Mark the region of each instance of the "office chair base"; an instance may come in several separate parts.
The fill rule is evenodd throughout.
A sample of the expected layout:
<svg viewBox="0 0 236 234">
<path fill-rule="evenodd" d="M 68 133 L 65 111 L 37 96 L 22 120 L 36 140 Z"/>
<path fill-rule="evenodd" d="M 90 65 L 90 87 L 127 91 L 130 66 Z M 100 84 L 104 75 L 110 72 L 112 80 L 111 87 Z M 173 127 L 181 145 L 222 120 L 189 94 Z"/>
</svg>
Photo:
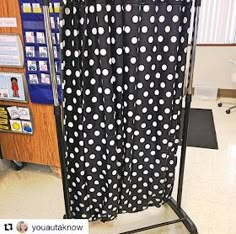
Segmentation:
<svg viewBox="0 0 236 234">
<path fill-rule="evenodd" d="M 236 105 L 235 105 L 231 107 L 226 110 L 226 114 L 230 114 L 232 109 L 236 109 Z M 218 102 L 218 107 L 222 107 L 223 105 L 224 104 L 220 102 L 219 104 Z"/>
</svg>

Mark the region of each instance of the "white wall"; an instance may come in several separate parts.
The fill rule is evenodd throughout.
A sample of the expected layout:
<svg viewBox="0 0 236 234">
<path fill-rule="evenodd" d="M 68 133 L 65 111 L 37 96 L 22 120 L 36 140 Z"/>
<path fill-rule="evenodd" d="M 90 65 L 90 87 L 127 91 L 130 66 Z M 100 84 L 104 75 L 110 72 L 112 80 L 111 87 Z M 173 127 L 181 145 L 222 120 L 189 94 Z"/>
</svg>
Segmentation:
<svg viewBox="0 0 236 234">
<path fill-rule="evenodd" d="M 214 87 L 224 89 L 235 89 L 236 87 L 231 80 L 233 75 L 236 77 L 236 66 L 228 61 L 231 60 L 236 60 L 236 47 L 229 46 L 231 47 L 224 46 L 220 47 L 206 47 L 198 46 L 197 49 L 195 69 L 194 76 L 194 81 L 193 86 L 197 85 Z"/>
</svg>

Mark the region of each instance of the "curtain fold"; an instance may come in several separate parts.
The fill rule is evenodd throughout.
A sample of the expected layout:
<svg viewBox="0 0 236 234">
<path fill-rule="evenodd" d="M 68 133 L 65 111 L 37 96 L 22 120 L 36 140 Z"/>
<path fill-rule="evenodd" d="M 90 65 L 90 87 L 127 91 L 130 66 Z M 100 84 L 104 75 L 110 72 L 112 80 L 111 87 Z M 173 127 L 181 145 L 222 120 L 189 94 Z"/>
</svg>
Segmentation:
<svg viewBox="0 0 236 234">
<path fill-rule="evenodd" d="M 151 205 L 158 207 L 168 200 L 173 189 L 175 168 L 177 161 L 176 155 L 180 126 L 180 119 L 189 27 L 190 23 L 190 12 L 192 1 L 188 0 L 105 0 L 89 1 L 63 0 L 60 24 L 61 28 L 62 68 L 64 99 L 63 105 L 64 111 L 65 156 L 67 164 L 67 175 L 72 214 L 74 218 L 86 218 L 91 221 L 98 220 L 113 220 L 119 213 L 136 212 L 146 209 Z"/>
</svg>

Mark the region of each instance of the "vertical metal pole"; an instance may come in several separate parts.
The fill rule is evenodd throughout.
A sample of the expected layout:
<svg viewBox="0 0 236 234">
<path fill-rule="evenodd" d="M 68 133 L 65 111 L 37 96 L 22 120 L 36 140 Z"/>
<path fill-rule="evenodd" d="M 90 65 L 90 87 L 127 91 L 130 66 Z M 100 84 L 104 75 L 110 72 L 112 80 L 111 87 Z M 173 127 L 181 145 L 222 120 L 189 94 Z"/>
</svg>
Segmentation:
<svg viewBox="0 0 236 234">
<path fill-rule="evenodd" d="M 51 25 L 50 21 L 49 8 L 49 0 L 43 0 L 43 10 L 45 26 L 46 35 L 47 43 L 47 47 L 50 69 L 50 73 L 52 88 L 54 104 L 54 112 L 56 125 L 57 137 L 59 154 L 61 167 L 62 177 L 63 190 L 64 196 L 65 208 L 66 214 L 66 218 L 71 218 L 70 206 L 70 202 L 69 198 L 67 181 L 66 174 L 66 164 L 64 156 L 64 144 L 62 130 L 62 126 L 61 109 L 59 101 L 58 89 L 56 88 L 58 87 L 56 75 L 55 63 L 53 47 L 52 38 Z"/>
<path fill-rule="evenodd" d="M 182 138 L 182 142 L 181 155 L 180 161 L 179 178 L 178 184 L 177 201 L 177 205 L 180 209 L 182 200 L 183 184 L 186 157 L 187 139 L 188 130 L 189 122 L 189 117 L 191 105 L 192 97 L 192 91 L 193 77 L 195 61 L 196 53 L 196 47 L 198 30 L 199 20 L 199 15 L 201 3 L 201 0 L 195 0 L 195 9 L 193 27 L 191 49 L 190 61 L 188 79 L 187 93 L 185 101 L 184 123 Z"/>
</svg>

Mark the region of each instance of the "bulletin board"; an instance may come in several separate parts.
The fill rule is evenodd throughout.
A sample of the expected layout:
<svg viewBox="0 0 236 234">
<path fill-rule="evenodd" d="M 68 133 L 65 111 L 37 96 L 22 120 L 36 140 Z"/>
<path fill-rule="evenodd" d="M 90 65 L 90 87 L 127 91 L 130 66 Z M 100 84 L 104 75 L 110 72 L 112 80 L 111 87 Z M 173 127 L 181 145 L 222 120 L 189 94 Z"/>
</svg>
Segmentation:
<svg viewBox="0 0 236 234">
<path fill-rule="evenodd" d="M 32 103 L 49 104 L 53 104 L 53 98 L 50 74 L 50 68 L 47 49 L 46 35 L 45 33 L 44 18 L 42 8 L 42 0 L 20 0 L 20 5 L 22 22 L 24 42 L 25 65 L 26 67 L 26 77 L 28 85 L 30 95 Z M 52 32 L 52 37 L 55 61 L 56 72 L 58 84 L 58 90 L 60 102 L 62 98 L 61 83 L 60 57 L 59 36 L 59 22 L 60 0 L 52 0 L 50 4 L 50 17 Z"/>
<path fill-rule="evenodd" d="M 32 135 L 33 133 L 33 126 L 31 114 L 29 108 L 25 107 L 14 106 L 0 105 L 0 132 L 4 132 L 19 133 L 23 134 Z"/>
</svg>

